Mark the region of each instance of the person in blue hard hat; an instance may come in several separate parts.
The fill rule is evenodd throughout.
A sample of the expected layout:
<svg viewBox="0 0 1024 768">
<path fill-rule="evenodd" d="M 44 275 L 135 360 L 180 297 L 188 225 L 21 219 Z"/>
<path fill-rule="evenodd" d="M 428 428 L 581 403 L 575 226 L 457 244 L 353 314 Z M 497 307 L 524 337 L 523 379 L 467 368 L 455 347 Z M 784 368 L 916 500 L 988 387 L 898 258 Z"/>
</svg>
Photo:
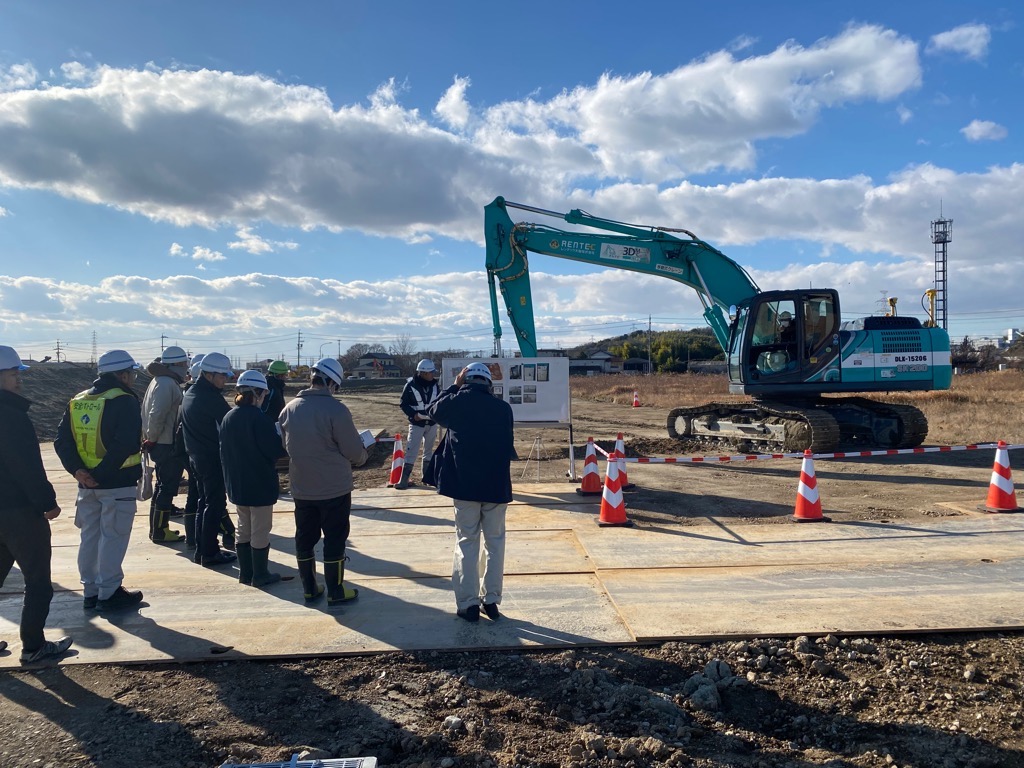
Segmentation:
<svg viewBox="0 0 1024 768">
<path fill-rule="evenodd" d="M 142 421 L 140 401 L 133 388 L 139 366 L 128 352 L 117 349 L 103 353 L 98 360 L 98 376 L 91 388 L 75 396 L 70 402 L 59 425 L 54 446 L 63 466 L 78 482 L 76 524 L 81 531 L 78 565 L 84 592 L 84 608 L 111 611 L 136 607 L 143 599 L 142 591 L 124 589 L 122 564 L 126 553 L 136 512 L 136 487 L 142 473 L 141 444 Z"/>
<path fill-rule="evenodd" d="M 25 595 L 20 619 L 21 661 L 27 665 L 61 657 L 73 645 L 70 636 L 47 642 L 43 633 L 53 594 L 51 578 L 51 533 L 49 521 L 61 514 L 54 489 L 45 472 L 36 431 L 28 415 L 31 402 L 22 395 L 21 372 L 27 369 L 17 352 L 10 346 L 0 346 L 0 422 L 3 426 L 3 436 L 0 440 L 0 539 L 0 587 L 16 562 L 25 581 Z M 0 651 L 6 649 L 8 643 L 0 639 Z"/>
</svg>

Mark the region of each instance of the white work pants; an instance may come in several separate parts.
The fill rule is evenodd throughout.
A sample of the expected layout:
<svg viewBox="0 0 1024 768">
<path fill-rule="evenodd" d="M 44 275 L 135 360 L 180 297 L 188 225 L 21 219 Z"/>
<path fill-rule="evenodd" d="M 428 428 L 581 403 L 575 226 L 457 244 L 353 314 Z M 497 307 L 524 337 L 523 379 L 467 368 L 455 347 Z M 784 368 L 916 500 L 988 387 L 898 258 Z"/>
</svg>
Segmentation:
<svg viewBox="0 0 1024 768">
<path fill-rule="evenodd" d="M 422 458 L 424 466 L 429 461 L 433 453 L 437 429 L 437 424 L 432 424 L 428 426 L 410 424 L 404 458 L 405 466 L 413 467 L 420 452 L 420 443 L 423 442 L 423 451 Z M 423 467 L 421 467 L 421 478 Z"/>
<path fill-rule="evenodd" d="M 270 545 L 270 535 L 272 528 L 272 522 L 273 506 L 244 506 L 236 505 L 238 520 L 237 537 L 236 541 L 240 544 L 248 543 L 255 549 L 264 549 Z"/>
<path fill-rule="evenodd" d="M 501 604 L 505 547 L 505 521 L 507 504 L 485 503 L 455 499 L 454 503 L 456 531 L 456 546 L 454 552 L 452 581 L 457 603 L 457 608 L 461 610 L 482 603 Z M 483 534 L 483 549 L 479 546 Z"/>
<path fill-rule="evenodd" d="M 124 576 L 122 566 L 129 542 L 136 511 L 136 486 L 112 489 L 79 489 L 77 498 L 75 524 L 82 532 L 78 560 L 80 576 L 86 598 L 96 596 L 102 600 L 109 598 L 122 583 Z"/>
</svg>

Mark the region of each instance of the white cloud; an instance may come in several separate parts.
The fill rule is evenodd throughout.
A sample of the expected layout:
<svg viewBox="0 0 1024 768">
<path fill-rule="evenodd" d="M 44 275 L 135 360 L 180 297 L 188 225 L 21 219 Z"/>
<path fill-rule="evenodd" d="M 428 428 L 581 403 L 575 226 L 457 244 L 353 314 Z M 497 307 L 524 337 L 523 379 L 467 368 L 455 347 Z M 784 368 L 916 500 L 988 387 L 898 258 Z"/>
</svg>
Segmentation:
<svg viewBox="0 0 1024 768">
<path fill-rule="evenodd" d="M 361 104 L 333 105 L 327 92 L 307 86 L 282 84 L 264 76 L 215 71 L 70 65 L 64 70 L 75 82 L 0 95 L 0 186 L 49 190 L 73 199 L 103 204 L 181 226 L 249 226 L 260 220 L 282 227 L 352 229 L 414 241 L 436 235 L 478 240 L 479 202 L 500 192 L 513 199 L 560 200 L 582 181 L 629 181 L 662 184 L 715 168 L 746 169 L 754 165 L 758 141 L 795 135 L 810 130 L 822 110 L 863 102 L 892 100 L 920 85 L 921 71 L 916 43 L 878 26 L 856 26 L 807 47 L 790 42 L 765 55 L 740 59 L 727 52 L 714 53 L 664 74 L 606 75 L 593 85 L 561 93 L 545 101 L 529 98 L 474 110 L 465 98 L 469 80 L 458 76 L 436 105 L 436 124 L 398 102 L 407 85 L 389 79 Z"/>
<path fill-rule="evenodd" d="M 279 241 L 267 240 L 254 233 L 249 227 L 240 227 L 236 232 L 237 241 L 228 242 L 228 247 L 232 249 L 240 249 L 254 255 L 274 252 L 280 250 L 295 250 L 299 247 L 295 241 Z"/>
<path fill-rule="evenodd" d="M 913 111 L 901 104 L 896 107 L 898 119 L 901 124 L 907 124 L 913 117 Z"/>
<path fill-rule="evenodd" d="M 13 91 L 30 88 L 34 86 L 38 80 L 38 71 L 30 64 L 25 63 L 11 65 L 5 69 L 0 66 L 0 92 Z"/>
<path fill-rule="evenodd" d="M 1006 138 L 1008 134 L 1008 130 L 1002 125 L 989 121 L 978 120 L 976 119 L 960 130 L 967 140 L 973 142 L 990 140 L 991 141 L 998 141 Z"/>
<path fill-rule="evenodd" d="M 971 60 L 982 60 L 987 54 L 989 44 L 991 40 L 991 31 L 988 25 L 972 23 L 962 25 L 948 31 L 936 34 L 930 40 L 925 52 L 933 54 L 944 52 L 959 54 Z"/>
<path fill-rule="evenodd" d="M 168 251 L 172 257 L 179 257 L 190 258 L 195 261 L 205 262 L 226 261 L 226 257 L 221 253 L 203 246 L 194 246 L 190 254 L 182 245 L 173 242 Z M 198 268 L 205 268 L 202 264 Z"/>
</svg>

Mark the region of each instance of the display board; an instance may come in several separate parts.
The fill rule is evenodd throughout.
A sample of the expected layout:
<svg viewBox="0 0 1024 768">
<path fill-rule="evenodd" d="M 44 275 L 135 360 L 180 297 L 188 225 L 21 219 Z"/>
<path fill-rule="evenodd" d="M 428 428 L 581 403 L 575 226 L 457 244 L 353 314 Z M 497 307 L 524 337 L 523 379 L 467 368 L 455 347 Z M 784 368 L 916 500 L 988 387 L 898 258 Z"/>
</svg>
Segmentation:
<svg viewBox="0 0 1024 768">
<path fill-rule="evenodd" d="M 442 388 L 450 386 L 460 371 L 470 363 L 484 363 L 491 372 L 495 396 L 511 405 L 516 423 L 552 423 L 567 424 L 571 423 L 569 384 L 569 360 L 565 357 L 550 357 L 546 358 L 505 358 L 443 359 L 441 375 Z"/>
</svg>

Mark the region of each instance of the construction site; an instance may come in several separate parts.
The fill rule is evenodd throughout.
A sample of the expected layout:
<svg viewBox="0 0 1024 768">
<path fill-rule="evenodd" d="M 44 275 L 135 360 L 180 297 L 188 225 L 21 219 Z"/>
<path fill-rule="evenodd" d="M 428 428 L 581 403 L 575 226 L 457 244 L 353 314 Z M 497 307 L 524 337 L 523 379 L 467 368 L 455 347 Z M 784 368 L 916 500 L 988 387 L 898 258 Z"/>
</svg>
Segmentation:
<svg viewBox="0 0 1024 768">
<path fill-rule="evenodd" d="M 517 425 L 502 619 L 469 625 L 456 618 L 450 584 L 453 525 L 450 500 L 419 484 L 402 491 L 388 486 L 403 418 L 397 406 L 401 384 L 347 382 L 340 394 L 357 424 L 382 438 L 356 473 L 348 572 L 361 597 L 343 608 L 305 607 L 295 574 L 292 509 L 286 495 L 275 508 L 271 561 L 287 580 L 262 590 L 239 585 L 235 573 L 198 568 L 178 545 L 157 545 L 135 534 L 124 565 L 126 585 L 146 593 L 139 611 L 107 616 L 84 612 L 75 563 L 74 480 L 61 469 L 49 443 L 65 402 L 93 378 L 90 368 L 62 365 L 32 368 L 23 375 L 47 470 L 64 513 L 52 523 L 54 597 L 48 627 L 75 637 L 73 651 L 58 664 L 26 672 L 10 651 L 0 654 L 0 763 L 6 766 L 216 766 L 278 761 L 364 759 L 382 766 L 1018 766 L 1024 764 L 1020 699 L 1024 642 L 1023 526 L 1010 473 L 1022 464 L 1021 373 L 1006 371 L 957 379 L 950 391 L 913 397 L 931 424 L 929 441 L 916 450 L 839 458 L 715 454 L 665 435 L 670 408 L 700 400 L 705 377 L 605 377 L 572 385 L 572 431 Z M 16 638 L 22 586 L 15 570 L 0 594 L 1 636 Z M 1004 464 L 1011 494 L 993 479 Z M 135 529 L 145 526 L 144 503 Z"/>
</svg>

